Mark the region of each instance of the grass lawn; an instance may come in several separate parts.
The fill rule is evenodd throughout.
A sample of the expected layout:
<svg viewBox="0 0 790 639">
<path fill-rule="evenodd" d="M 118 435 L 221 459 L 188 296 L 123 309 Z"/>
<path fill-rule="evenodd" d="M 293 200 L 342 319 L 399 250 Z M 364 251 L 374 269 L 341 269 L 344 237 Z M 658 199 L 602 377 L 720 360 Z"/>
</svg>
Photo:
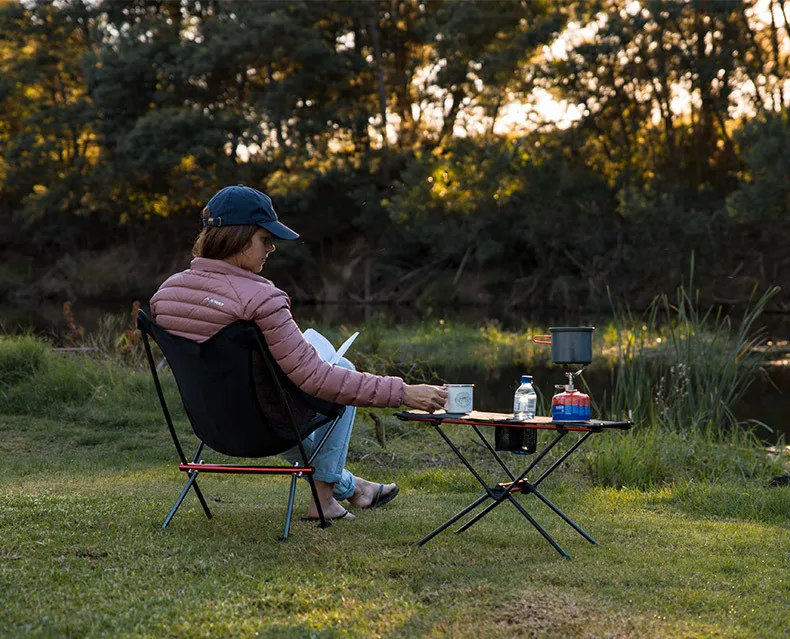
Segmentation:
<svg viewBox="0 0 790 639">
<path fill-rule="evenodd" d="M 763 488 L 761 483 L 684 483 L 642 491 L 594 487 L 580 464 L 570 465 L 544 484 L 546 494 L 602 543 L 592 547 L 533 497 L 520 499 L 575 559 L 566 562 L 507 504 L 462 535 L 443 534 L 420 549 L 412 543 L 480 494 L 477 486 L 430 428 L 399 423 L 386 411 L 380 411 L 388 436 L 386 449 L 377 444 L 367 409 L 359 413 L 348 460 L 351 470 L 368 478 L 399 482 L 402 495 L 381 510 L 357 512 L 358 518 L 323 530 L 296 519 L 288 542 L 279 543 L 289 479 L 206 475 L 200 482 L 216 517 L 208 522 L 191 494 L 167 531 L 160 527 L 184 480 L 153 396 L 141 381 L 139 395 L 116 401 L 98 393 L 64 409 L 0 415 L 0 636 L 151 637 L 332 637 L 336 636 L 449 637 L 577 636 L 600 637 L 781 637 L 790 635 L 790 488 Z M 308 489 L 300 484 L 296 515 L 306 508 Z"/>
</svg>

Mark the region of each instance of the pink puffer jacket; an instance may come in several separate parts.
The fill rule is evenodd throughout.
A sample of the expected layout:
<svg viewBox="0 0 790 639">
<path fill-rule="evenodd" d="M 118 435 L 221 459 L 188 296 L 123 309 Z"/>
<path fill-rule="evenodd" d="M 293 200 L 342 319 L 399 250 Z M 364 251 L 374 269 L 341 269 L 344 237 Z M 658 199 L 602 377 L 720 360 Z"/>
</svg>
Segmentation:
<svg viewBox="0 0 790 639">
<path fill-rule="evenodd" d="M 316 351 L 303 337 L 291 314 L 289 297 L 269 280 L 220 260 L 195 258 L 188 269 L 172 276 L 163 283 L 151 300 L 150 307 L 156 322 L 171 333 L 200 342 L 207 340 L 221 329 L 237 320 L 254 320 L 260 328 L 272 354 L 285 374 L 301 389 L 314 397 L 345 405 L 387 407 L 401 406 L 404 398 L 404 383 L 401 378 L 368 374 L 333 366 L 321 360 Z"/>
</svg>

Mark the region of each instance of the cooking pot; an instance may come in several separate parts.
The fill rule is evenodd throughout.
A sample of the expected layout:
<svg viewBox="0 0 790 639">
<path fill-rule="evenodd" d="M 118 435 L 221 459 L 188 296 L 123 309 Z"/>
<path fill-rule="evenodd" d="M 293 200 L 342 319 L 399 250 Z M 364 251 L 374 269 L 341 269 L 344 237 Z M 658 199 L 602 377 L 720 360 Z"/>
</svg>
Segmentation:
<svg viewBox="0 0 790 639">
<path fill-rule="evenodd" d="M 536 335 L 532 337 L 533 343 L 551 345 L 552 349 L 552 363 L 557 364 L 589 364 L 592 360 L 592 333 L 595 327 L 551 327 L 549 335 Z"/>
</svg>

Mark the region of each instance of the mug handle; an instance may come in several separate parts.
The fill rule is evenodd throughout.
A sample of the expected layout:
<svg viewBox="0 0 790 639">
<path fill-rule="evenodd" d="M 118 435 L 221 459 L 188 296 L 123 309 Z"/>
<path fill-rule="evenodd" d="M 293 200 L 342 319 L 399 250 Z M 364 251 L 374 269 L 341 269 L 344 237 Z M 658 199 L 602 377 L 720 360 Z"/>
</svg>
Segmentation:
<svg viewBox="0 0 790 639">
<path fill-rule="evenodd" d="M 551 335 L 534 335 L 532 338 L 533 343 L 547 345 L 551 345 Z"/>
</svg>

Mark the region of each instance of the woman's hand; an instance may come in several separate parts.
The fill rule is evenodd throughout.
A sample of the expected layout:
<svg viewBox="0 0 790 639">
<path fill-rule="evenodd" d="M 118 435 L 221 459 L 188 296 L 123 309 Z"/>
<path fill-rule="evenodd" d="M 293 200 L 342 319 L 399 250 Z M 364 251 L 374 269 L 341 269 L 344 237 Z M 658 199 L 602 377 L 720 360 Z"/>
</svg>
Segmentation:
<svg viewBox="0 0 790 639">
<path fill-rule="evenodd" d="M 405 385 L 404 400 L 404 404 L 410 407 L 431 412 L 444 407 L 447 397 L 447 391 L 443 387 L 424 384 L 412 385 Z"/>
</svg>

